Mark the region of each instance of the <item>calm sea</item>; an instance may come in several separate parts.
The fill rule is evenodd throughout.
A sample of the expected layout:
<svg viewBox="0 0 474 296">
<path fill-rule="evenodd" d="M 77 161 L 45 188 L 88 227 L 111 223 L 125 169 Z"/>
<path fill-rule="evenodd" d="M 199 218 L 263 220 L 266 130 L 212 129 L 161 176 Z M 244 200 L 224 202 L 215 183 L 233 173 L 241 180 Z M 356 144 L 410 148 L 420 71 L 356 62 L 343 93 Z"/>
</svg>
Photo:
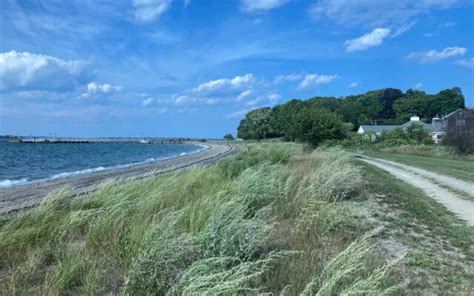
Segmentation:
<svg viewBox="0 0 474 296">
<path fill-rule="evenodd" d="M 118 168 L 139 163 L 148 162 L 198 152 L 206 147 L 188 144 L 27 144 L 11 143 L 0 139 L 0 187 L 8 187 L 34 181 L 64 177 L 72 175 L 85 174 L 97 171 Z"/>
</svg>

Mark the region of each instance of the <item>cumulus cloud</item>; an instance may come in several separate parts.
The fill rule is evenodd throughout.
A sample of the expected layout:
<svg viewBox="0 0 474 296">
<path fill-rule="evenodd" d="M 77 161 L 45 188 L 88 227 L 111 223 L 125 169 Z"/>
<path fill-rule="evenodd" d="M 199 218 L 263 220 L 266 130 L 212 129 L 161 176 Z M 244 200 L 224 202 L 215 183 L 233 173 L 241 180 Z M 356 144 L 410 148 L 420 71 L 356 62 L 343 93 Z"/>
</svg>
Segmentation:
<svg viewBox="0 0 474 296">
<path fill-rule="evenodd" d="M 349 84 L 348 87 L 351 88 L 355 88 L 359 86 L 359 83 L 357 82 L 353 82 Z"/>
<path fill-rule="evenodd" d="M 348 40 L 344 43 L 347 52 L 352 52 L 356 51 L 365 50 L 371 47 L 377 46 L 383 43 L 383 40 L 390 35 L 391 30 L 387 28 L 377 28 L 370 32 L 365 34 L 360 37 L 354 39 Z"/>
<path fill-rule="evenodd" d="M 154 103 L 155 101 L 155 99 L 151 97 L 148 98 L 142 101 L 141 105 L 144 106 L 148 106 Z"/>
<path fill-rule="evenodd" d="M 464 66 L 469 68 L 474 69 L 474 58 L 469 58 L 471 59 L 464 59 L 456 61 L 455 63 L 459 65 Z"/>
<path fill-rule="evenodd" d="M 246 88 L 254 81 L 253 74 L 246 74 L 241 76 L 236 76 L 233 78 L 221 78 L 216 80 L 212 80 L 201 84 L 192 90 L 193 93 L 203 96 L 220 96 L 231 95 L 239 93 L 245 88 Z"/>
<path fill-rule="evenodd" d="M 200 105 L 204 105 L 227 104 L 239 102 L 239 104 L 252 105 L 262 102 L 271 103 L 278 100 L 281 96 L 272 88 L 273 84 L 267 82 L 262 78 L 255 77 L 250 73 L 228 78 L 220 78 L 202 83 L 191 89 L 175 95 L 172 99 L 172 102 L 177 105 L 193 106 Z"/>
<path fill-rule="evenodd" d="M 11 51 L 9 52 L 0 53 L 0 91 L 42 90 L 59 91 L 70 91 L 79 86 L 84 84 L 94 78 L 95 72 L 86 61 L 80 60 L 64 60 L 52 56 L 22 52 Z"/>
<path fill-rule="evenodd" d="M 285 4 L 290 1 L 288 0 L 241 0 L 241 6 L 243 11 L 250 12 L 259 12 L 266 11 L 277 8 Z"/>
<path fill-rule="evenodd" d="M 299 89 L 304 89 L 309 87 L 322 85 L 324 84 L 328 84 L 332 82 L 340 76 L 336 74 L 332 75 L 328 75 L 310 74 L 306 74 L 304 78 L 299 85 Z"/>
<path fill-rule="evenodd" d="M 300 80 L 304 77 L 303 76 L 302 74 L 297 74 L 291 73 L 293 74 L 285 75 L 280 75 L 275 78 L 274 83 L 281 83 L 287 81 L 293 81 Z"/>
<path fill-rule="evenodd" d="M 416 60 L 422 63 L 427 63 L 434 62 L 454 57 L 461 56 L 465 54 L 467 50 L 466 48 L 458 47 L 448 47 L 440 51 L 438 51 L 433 49 L 426 52 L 413 52 L 406 56 L 406 59 L 411 60 Z"/>
<path fill-rule="evenodd" d="M 134 9 L 134 15 L 135 19 L 139 22 L 151 22 L 157 20 L 165 12 L 171 7 L 172 0 L 133 0 L 132 2 Z"/>
<path fill-rule="evenodd" d="M 87 84 L 87 92 L 82 94 L 83 97 L 87 97 L 99 94 L 103 95 L 107 95 L 118 92 L 122 90 L 122 86 L 115 86 L 107 83 L 103 84 L 98 84 L 94 82 L 91 82 Z"/>
<path fill-rule="evenodd" d="M 366 28 L 381 27 L 397 27 L 411 22 L 420 16 L 429 14 L 433 10 L 449 8 L 463 1 L 461 0 L 399 0 L 395 1 L 391 0 L 365 0 L 361 1 L 347 0 L 319 0 L 309 10 L 310 14 L 314 19 L 319 20 L 327 19 L 339 25 L 347 27 L 362 26 Z"/>
</svg>

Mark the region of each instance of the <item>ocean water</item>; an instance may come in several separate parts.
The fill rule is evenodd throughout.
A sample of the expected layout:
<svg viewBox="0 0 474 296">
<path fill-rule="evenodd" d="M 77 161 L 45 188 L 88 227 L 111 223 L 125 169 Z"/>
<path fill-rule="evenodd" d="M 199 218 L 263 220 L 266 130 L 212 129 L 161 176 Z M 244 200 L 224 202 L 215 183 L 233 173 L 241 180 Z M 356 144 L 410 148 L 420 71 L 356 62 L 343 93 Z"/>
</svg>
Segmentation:
<svg viewBox="0 0 474 296">
<path fill-rule="evenodd" d="M 116 144 L 27 144 L 11 143 L 0 139 L 0 188 L 14 186 L 30 182 L 37 182 L 43 180 L 52 179 L 110 169 L 118 168 L 135 164 L 169 158 L 201 151 L 206 148 L 204 146 L 187 144 L 136 144 L 130 143 Z"/>
</svg>

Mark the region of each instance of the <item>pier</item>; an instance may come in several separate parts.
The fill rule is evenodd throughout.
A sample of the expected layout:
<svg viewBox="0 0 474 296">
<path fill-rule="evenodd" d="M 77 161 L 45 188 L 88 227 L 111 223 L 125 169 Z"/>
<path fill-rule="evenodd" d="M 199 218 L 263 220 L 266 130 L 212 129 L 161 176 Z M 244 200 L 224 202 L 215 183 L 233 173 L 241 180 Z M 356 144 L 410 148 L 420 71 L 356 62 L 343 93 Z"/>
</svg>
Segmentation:
<svg viewBox="0 0 474 296">
<path fill-rule="evenodd" d="M 12 143 L 35 144 L 123 144 L 127 143 L 134 144 L 182 144 L 192 140 L 188 138 L 83 138 L 61 137 L 20 137 L 15 139 L 8 141 Z"/>
</svg>

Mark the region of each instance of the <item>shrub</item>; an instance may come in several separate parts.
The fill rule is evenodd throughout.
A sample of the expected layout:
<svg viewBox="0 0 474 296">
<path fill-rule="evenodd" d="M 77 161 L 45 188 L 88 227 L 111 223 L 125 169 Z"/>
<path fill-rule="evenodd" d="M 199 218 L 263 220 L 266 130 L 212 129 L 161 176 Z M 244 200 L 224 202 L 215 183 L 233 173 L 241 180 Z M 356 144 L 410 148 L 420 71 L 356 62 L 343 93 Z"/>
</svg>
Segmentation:
<svg viewBox="0 0 474 296">
<path fill-rule="evenodd" d="M 353 164 L 352 164 L 350 155 L 342 150 L 336 148 L 327 151 L 317 150 L 313 152 L 311 160 L 316 166 L 316 169 L 309 175 L 307 180 L 309 183 L 308 188 L 312 197 L 318 200 L 334 201 L 338 201 L 349 198 L 360 189 L 363 183 L 362 181 L 360 169 Z"/>
<path fill-rule="evenodd" d="M 330 263 L 326 266 L 321 275 L 308 284 L 301 295 L 318 295 L 322 296 L 339 295 L 371 295 L 375 296 L 390 295 L 394 293 L 398 287 L 392 286 L 388 283 L 388 279 L 389 265 L 378 264 L 372 259 L 375 249 L 374 245 L 370 241 L 367 235 L 355 241 L 345 250 L 332 259 Z"/>
<path fill-rule="evenodd" d="M 188 234 L 179 231 L 178 221 L 180 216 L 176 213 L 169 213 L 152 228 L 146 239 L 146 241 L 138 254 L 134 259 L 129 271 L 125 285 L 125 293 L 130 295 L 147 294 L 157 294 L 164 295 L 171 285 L 192 262 L 198 258 L 198 249 L 195 239 Z"/>
<path fill-rule="evenodd" d="M 197 261 L 191 266 L 186 271 L 175 285 L 171 289 L 169 293 L 171 295 L 257 295 L 266 289 L 261 285 L 261 279 L 265 274 L 269 274 L 274 266 L 285 257 L 294 253 L 281 251 L 270 253 L 255 261 L 242 261 L 236 257 L 216 257 L 208 258 Z"/>
<path fill-rule="evenodd" d="M 459 154 L 474 154 L 474 131 L 468 132 L 463 132 L 456 130 L 449 130 L 443 140 L 443 144 L 450 147 L 454 148 Z"/>
</svg>

